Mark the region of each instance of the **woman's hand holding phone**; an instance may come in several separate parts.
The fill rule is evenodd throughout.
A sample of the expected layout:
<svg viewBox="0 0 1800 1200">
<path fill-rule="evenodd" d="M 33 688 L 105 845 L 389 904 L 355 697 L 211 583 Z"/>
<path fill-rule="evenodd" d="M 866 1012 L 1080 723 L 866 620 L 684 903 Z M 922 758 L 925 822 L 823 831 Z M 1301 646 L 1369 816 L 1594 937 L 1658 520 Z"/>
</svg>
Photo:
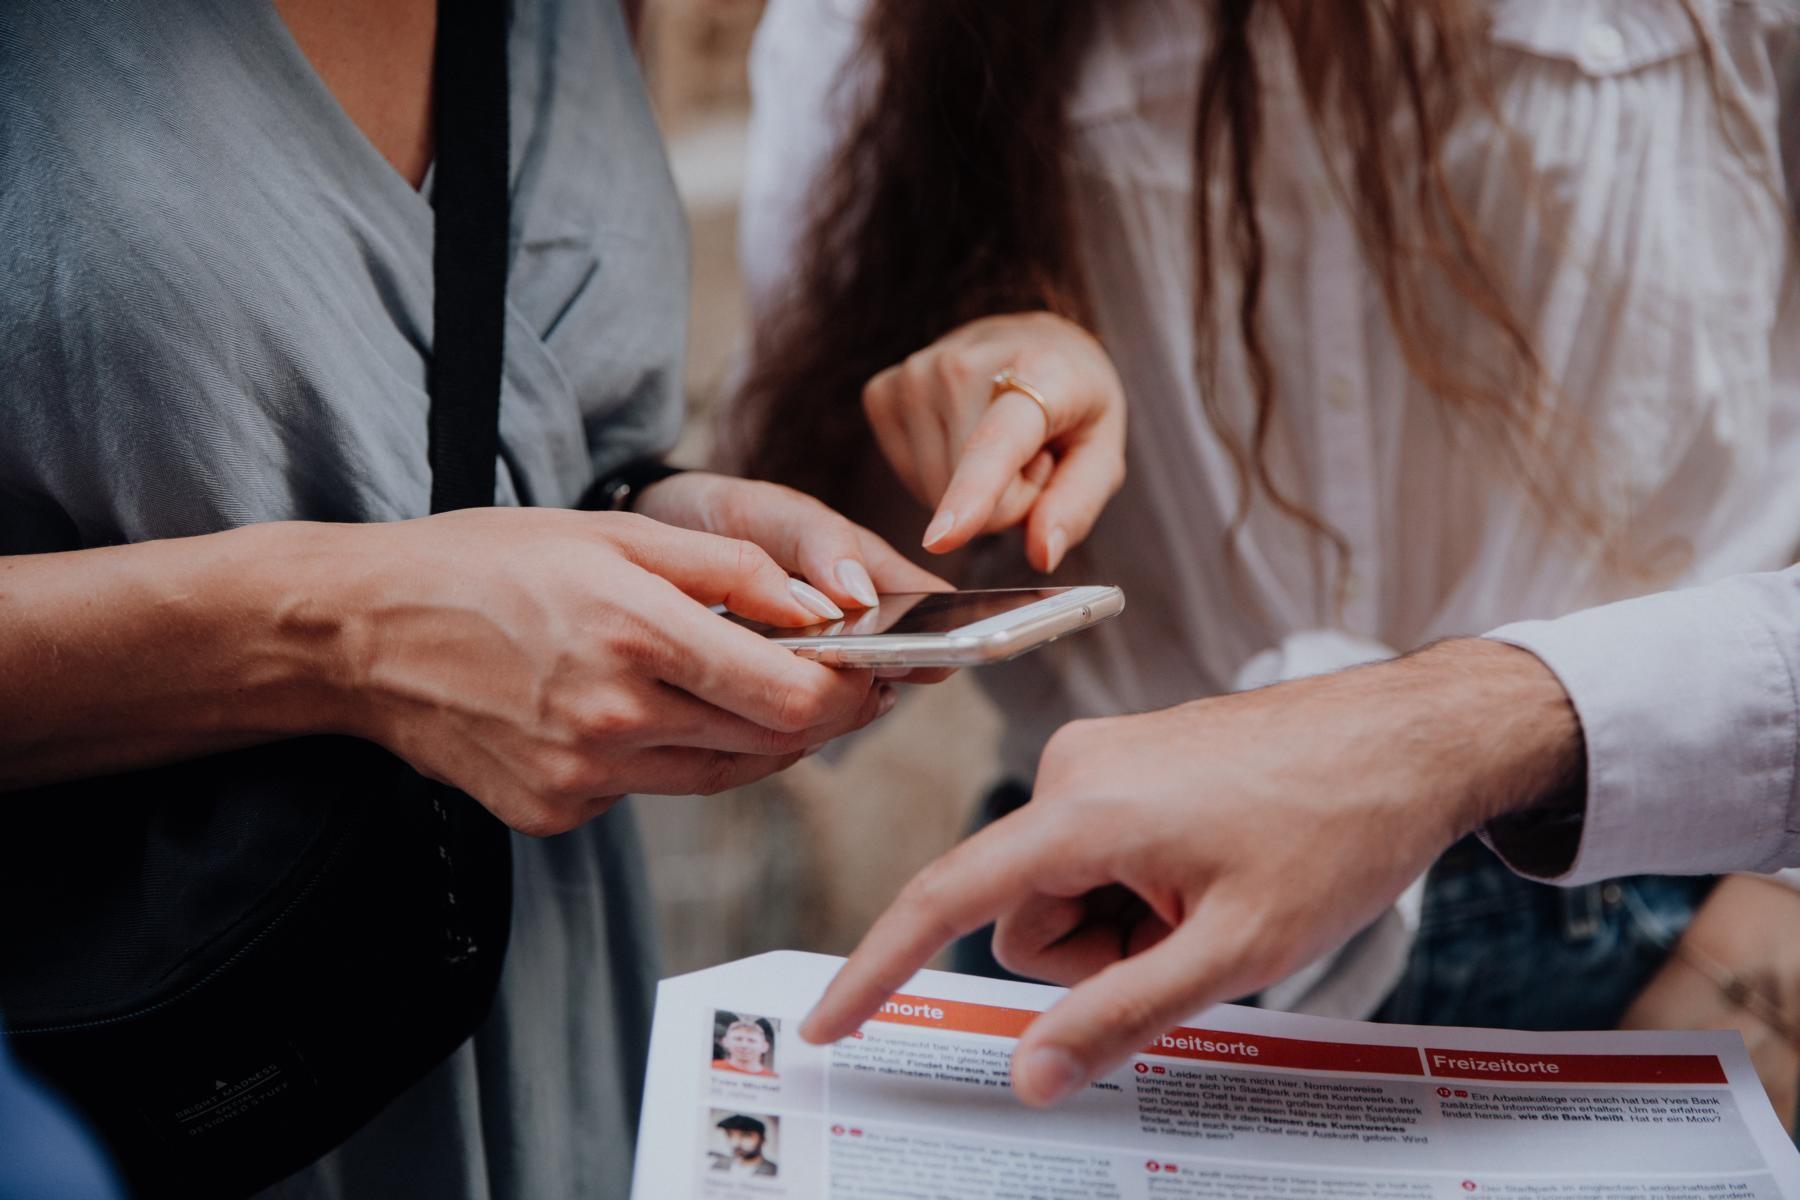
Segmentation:
<svg viewBox="0 0 1800 1200">
<path fill-rule="evenodd" d="M 424 772 L 472 795 L 513 828 L 532 834 L 555 834 L 586 822 L 624 793 L 709 794 L 778 772 L 809 751 L 876 718 L 893 704 L 893 692 L 864 671 L 835 671 L 804 660 L 708 610 L 712 604 L 777 626 L 805 626 L 818 617 L 790 586 L 790 576 L 771 556 L 748 542 L 680 529 L 636 514 L 479 509 L 334 533 L 297 578 L 336 577 L 332 610 L 314 620 L 336 629 L 339 686 L 353 715 L 343 729 L 380 743 Z"/>
<path fill-rule="evenodd" d="M 818 591 L 809 597 L 803 588 L 795 592 L 820 621 L 839 619 L 849 610 L 872 608 L 880 595 L 951 591 L 950 584 L 906 559 L 879 536 L 849 520 L 815 498 L 785 486 L 705 472 L 684 472 L 646 488 L 636 506 L 637 512 L 665 524 L 741 540 L 760 548 L 785 570 Z M 938 669 L 882 669 L 878 676 L 908 683 L 938 683 L 952 672 Z"/>
<path fill-rule="evenodd" d="M 1054 572 L 1070 548 L 1082 542 L 1123 480 L 1126 418 L 1123 386 L 1108 355 L 1092 335 L 1064 318 L 1041 312 L 983 318 L 969 323 L 872 379 L 864 390 L 864 408 L 886 461 L 915 497 L 935 511 L 922 543 L 933 554 L 954 551 L 978 535 L 1025 524 L 1027 558 L 1040 572 Z M 1024 391 L 995 391 L 995 376 L 1005 369 L 1044 398 L 1043 409 Z"/>
</svg>

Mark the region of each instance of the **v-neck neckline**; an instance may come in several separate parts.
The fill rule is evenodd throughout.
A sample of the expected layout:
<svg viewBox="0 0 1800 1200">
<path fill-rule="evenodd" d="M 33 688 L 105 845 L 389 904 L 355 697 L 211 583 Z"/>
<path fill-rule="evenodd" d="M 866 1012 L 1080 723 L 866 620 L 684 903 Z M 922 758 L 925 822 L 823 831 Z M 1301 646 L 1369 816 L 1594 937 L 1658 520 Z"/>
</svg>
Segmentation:
<svg viewBox="0 0 1800 1200">
<path fill-rule="evenodd" d="M 325 133 L 333 150 L 371 186 L 402 211 L 429 216 L 431 189 L 435 174 L 435 155 L 417 189 L 392 165 L 347 112 L 303 50 L 271 0 L 254 0 L 250 4 L 224 0 L 215 6 L 229 17 L 247 22 L 246 34 L 268 48 L 280 89 L 276 102 L 297 101 L 309 119 L 303 132 Z"/>
</svg>

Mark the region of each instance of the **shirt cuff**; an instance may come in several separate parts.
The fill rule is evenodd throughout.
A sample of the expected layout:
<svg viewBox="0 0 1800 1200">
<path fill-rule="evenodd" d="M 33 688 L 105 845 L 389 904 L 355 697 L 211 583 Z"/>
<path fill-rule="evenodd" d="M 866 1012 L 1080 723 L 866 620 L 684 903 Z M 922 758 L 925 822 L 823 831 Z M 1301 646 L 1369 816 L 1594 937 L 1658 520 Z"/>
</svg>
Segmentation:
<svg viewBox="0 0 1800 1200">
<path fill-rule="evenodd" d="M 1792 619 L 1791 597 L 1757 590 L 1765 576 L 1708 588 L 1660 594 L 1578 613 L 1558 620 L 1510 624 L 1486 636 L 1532 652 L 1559 678 L 1579 717 L 1586 743 L 1587 785 L 1585 811 L 1543 814 L 1545 834 L 1559 829 L 1567 835 L 1561 863 L 1529 853 L 1534 827 L 1528 818 L 1488 832 L 1488 843 L 1519 872 L 1570 886 L 1628 874 L 1709 874 L 1737 870 L 1769 872 L 1792 862 L 1789 827 L 1800 732 L 1800 705 L 1780 629 Z"/>
</svg>

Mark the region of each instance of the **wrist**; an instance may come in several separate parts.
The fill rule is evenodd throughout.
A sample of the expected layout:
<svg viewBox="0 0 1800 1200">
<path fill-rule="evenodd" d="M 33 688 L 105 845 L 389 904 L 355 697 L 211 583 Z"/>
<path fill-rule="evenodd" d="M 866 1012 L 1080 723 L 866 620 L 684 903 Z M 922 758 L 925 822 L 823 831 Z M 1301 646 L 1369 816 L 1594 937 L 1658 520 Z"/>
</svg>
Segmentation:
<svg viewBox="0 0 1800 1200">
<path fill-rule="evenodd" d="M 1722 876 L 1699 907 L 1683 935 L 1683 941 L 1738 970 L 1761 967 L 1778 970 L 1800 982 L 1800 949 L 1788 933 L 1800 919 L 1800 894 L 1778 877 L 1742 874 Z"/>
<path fill-rule="evenodd" d="M 621 465 L 610 474 L 595 481 L 575 506 L 586 511 L 640 511 L 644 495 L 663 481 L 688 473 L 687 469 L 669 465 L 658 458 L 640 458 Z"/>
<path fill-rule="evenodd" d="M 361 668 L 369 593 L 387 588 L 393 559 L 364 551 L 376 527 L 294 521 L 248 526 L 221 536 L 207 585 L 232 598 L 231 606 L 243 615 L 237 635 L 241 648 L 241 678 L 257 732 L 277 736 L 335 733 L 367 736 L 367 699 Z"/>
<path fill-rule="evenodd" d="M 1432 740 L 1431 757 L 1442 776 L 1456 780 L 1458 833 L 1465 834 L 1501 822 L 1547 815 L 1564 806 L 1580 806 L 1585 794 L 1585 744 L 1575 708 L 1555 674 L 1530 652 L 1502 643 L 1471 637 L 1440 643 L 1398 661 L 1428 712 L 1425 719 L 1443 725 L 1445 735 Z"/>
<path fill-rule="evenodd" d="M 631 511 L 661 523 L 706 532 L 726 534 L 726 523 L 720 510 L 719 500 L 725 487 L 738 481 L 733 477 L 697 470 L 677 473 L 657 480 L 635 492 L 630 507 Z"/>
</svg>

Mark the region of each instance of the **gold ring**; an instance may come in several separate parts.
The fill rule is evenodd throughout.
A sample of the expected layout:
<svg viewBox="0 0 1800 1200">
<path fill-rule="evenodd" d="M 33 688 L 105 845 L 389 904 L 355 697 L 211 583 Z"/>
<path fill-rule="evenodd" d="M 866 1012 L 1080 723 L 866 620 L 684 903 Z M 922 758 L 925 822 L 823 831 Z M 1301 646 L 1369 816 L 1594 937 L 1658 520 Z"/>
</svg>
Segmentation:
<svg viewBox="0 0 1800 1200">
<path fill-rule="evenodd" d="M 1032 400 L 1042 412 L 1046 425 L 1046 436 L 1054 429 L 1054 423 L 1049 406 L 1043 394 L 1034 387 L 1020 379 L 1010 367 L 1001 370 L 992 377 L 992 390 L 990 396 L 990 404 L 997 400 L 1006 392 L 1017 392 Z"/>
</svg>

